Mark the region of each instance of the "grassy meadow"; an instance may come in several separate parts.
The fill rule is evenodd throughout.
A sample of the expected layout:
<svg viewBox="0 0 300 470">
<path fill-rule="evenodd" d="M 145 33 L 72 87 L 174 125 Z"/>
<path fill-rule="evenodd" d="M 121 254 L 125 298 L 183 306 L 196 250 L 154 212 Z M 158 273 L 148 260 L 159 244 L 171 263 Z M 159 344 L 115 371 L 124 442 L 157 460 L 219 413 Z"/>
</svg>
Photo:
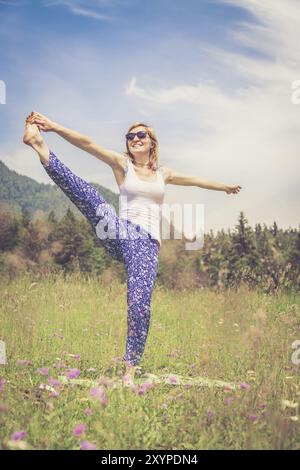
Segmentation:
<svg viewBox="0 0 300 470">
<path fill-rule="evenodd" d="M 208 289 L 172 291 L 157 286 L 153 292 L 151 326 L 139 373 L 170 374 L 223 380 L 237 384 L 237 390 L 170 384 L 158 384 L 148 388 L 111 387 L 111 382 L 103 383 L 91 393 L 91 387 L 75 385 L 70 377 L 68 384 L 59 383 L 58 377 L 72 372 L 80 378 L 96 379 L 104 375 L 113 381 L 124 373 L 124 364 L 121 358 L 125 351 L 127 324 L 126 285 L 116 282 L 102 283 L 96 278 L 85 279 L 76 272 L 65 279 L 61 274 L 36 280 L 30 273 L 1 285 L 0 339 L 6 343 L 7 365 L 0 365 L 0 449 L 75 449 L 86 448 L 109 449 L 300 449 L 298 406 L 300 395 L 299 365 L 294 365 L 291 358 L 293 353 L 292 343 L 300 338 L 299 294 L 282 294 L 270 295 L 248 290 L 245 286 L 233 291 L 215 291 Z"/>
</svg>

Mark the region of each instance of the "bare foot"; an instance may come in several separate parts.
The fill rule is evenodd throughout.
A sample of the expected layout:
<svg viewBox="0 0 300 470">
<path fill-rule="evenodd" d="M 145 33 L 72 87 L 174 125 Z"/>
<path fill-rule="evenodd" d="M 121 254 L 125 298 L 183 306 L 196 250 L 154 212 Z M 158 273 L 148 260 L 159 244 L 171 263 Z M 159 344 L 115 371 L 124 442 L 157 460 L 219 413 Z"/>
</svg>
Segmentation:
<svg viewBox="0 0 300 470">
<path fill-rule="evenodd" d="M 136 367 L 134 366 L 127 366 L 126 369 L 124 376 L 122 378 L 124 385 L 129 386 L 133 385 L 134 384 L 133 380 L 135 375 L 136 369 Z"/>
<path fill-rule="evenodd" d="M 40 133 L 38 126 L 35 124 L 31 124 L 27 121 L 25 124 L 25 130 L 23 138 L 23 142 L 27 145 L 28 145 L 34 148 L 34 146 L 41 145 L 43 141 L 43 139 Z"/>
<path fill-rule="evenodd" d="M 37 125 L 26 122 L 25 125 L 25 130 L 23 138 L 23 142 L 27 145 L 31 146 L 39 155 L 42 162 L 47 165 L 49 161 L 49 150 L 41 134 Z"/>
</svg>

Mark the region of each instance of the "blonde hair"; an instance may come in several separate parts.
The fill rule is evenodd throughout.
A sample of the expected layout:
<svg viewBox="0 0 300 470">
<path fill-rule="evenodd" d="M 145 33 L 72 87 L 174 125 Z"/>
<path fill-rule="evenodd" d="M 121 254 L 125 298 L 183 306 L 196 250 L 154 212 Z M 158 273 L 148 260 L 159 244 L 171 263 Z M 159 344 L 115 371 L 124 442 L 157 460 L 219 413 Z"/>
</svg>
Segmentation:
<svg viewBox="0 0 300 470">
<path fill-rule="evenodd" d="M 145 128 L 151 140 L 150 156 L 149 160 L 148 168 L 154 170 L 155 172 L 158 168 L 159 158 L 159 147 L 158 140 L 154 131 L 153 128 L 144 123 L 140 122 L 136 122 L 131 126 L 130 127 L 127 132 L 128 133 L 133 129 L 140 126 Z M 130 158 L 132 162 L 134 162 L 134 158 L 131 152 L 130 152 L 127 139 L 126 140 L 126 145 L 127 151 L 123 152 L 125 156 L 126 156 Z"/>
</svg>

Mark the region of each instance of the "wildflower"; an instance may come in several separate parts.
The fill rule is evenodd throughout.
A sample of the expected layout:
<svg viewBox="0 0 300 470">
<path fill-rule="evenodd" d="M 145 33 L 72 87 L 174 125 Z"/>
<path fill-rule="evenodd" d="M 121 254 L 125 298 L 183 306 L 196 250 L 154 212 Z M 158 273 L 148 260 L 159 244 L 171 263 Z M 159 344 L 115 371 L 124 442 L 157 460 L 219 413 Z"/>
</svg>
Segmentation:
<svg viewBox="0 0 300 470">
<path fill-rule="evenodd" d="M 90 368 L 86 370 L 86 372 L 91 373 L 97 372 L 97 369 L 95 368 Z"/>
<path fill-rule="evenodd" d="M 37 371 L 39 373 L 44 376 L 50 375 L 49 374 L 49 368 L 43 367 L 42 368 L 38 368 Z"/>
<path fill-rule="evenodd" d="M 241 382 L 240 385 L 240 389 L 250 389 L 250 385 L 249 384 L 245 382 Z"/>
<path fill-rule="evenodd" d="M 228 397 L 224 399 L 224 403 L 227 405 L 229 405 L 233 402 L 234 398 L 232 397 Z"/>
<path fill-rule="evenodd" d="M 101 404 L 103 407 L 107 406 L 108 402 L 107 396 L 105 391 L 101 386 L 99 387 L 95 387 L 91 389 L 90 394 L 93 398 L 97 399 Z"/>
<path fill-rule="evenodd" d="M 58 379 L 55 379 L 51 377 L 49 377 L 48 380 L 49 385 L 51 385 L 53 387 L 60 387 L 61 383 Z"/>
<path fill-rule="evenodd" d="M 6 384 L 6 380 L 4 378 L 0 378 L 0 391 L 3 389 L 5 384 Z"/>
<path fill-rule="evenodd" d="M 71 357 L 77 360 L 80 360 L 81 358 L 80 354 L 69 354 L 68 353 L 69 357 Z"/>
<path fill-rule="evenodd" d="M 87 441 L 83 441 L 82 440 L 80 449 L 83 450 L 96 450 L 96 445 Z"/>
<path fill-rule="evenodd" d="M 178 378 L 174 375 L 170 375 L 169 378 L 169 382 L 173 384 L 177 384 L 178 382 Z"/>
<path fill-rule="evenodd" d="M 153 384 L 150 382 L 145 382 L 142 384 L 141 385 L 138 390 L 138 394 L 140 395 L 144 395 L 147 391 L 153 387 Z"/>
<path fill-rule="evenodd" d="M 260 409 L 265 409 L 267 407 L 267 403 L 261 403 L 259 406 Z"/>
<path fill-rule="evenodd" d="M 93 410 L 91 408 L 87 408 L 84 412 L 86 416 L 91 416 L 93 414 Z"/>
<path fill-rule="evenodd" d="M 79 376 L 80 374 L 80 370 L 75 368 L 73 369 L 69 369 L 69 370 L 66 375 L 69 379 L 73 379 Z"/>
<path fill-rule="evenodd" d="M 253 421 L 253 422 L 257 420 L 257 416 L 255 415 L 249 415 L 248 418 L 249 420 Z"/>
<path fill-rule="evenodd" d="M 23 430 L 22 431 L 18 431 L 12 434 L 14 435 L 11 436 L 11 440 L 14 441 L 19 441 L 23 439 L 27 434 L 27 432 Z"/>
<path fill-rule="evenodd" d="M 76 437 L 81 437 L 83 433 L 84 433 L 86 429 L 86 425 L 82 423 L 81 423 L 77 425 L 76 425 L 73 430 L 73 435 Z"/>
</svg>

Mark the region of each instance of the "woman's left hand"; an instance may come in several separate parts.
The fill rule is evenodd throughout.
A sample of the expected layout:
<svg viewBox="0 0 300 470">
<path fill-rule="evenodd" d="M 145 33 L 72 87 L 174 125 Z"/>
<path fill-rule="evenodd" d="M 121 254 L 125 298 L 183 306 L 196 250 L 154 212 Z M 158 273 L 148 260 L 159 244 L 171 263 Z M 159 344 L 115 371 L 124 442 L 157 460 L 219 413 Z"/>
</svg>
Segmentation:
<svg viewBox="0 0 300 470">
<path fill-rule="evenodd" d="M 225 190 L 227 194 L 237 194 L 240 190 L 242 187 L 239 185 L 227 185 Z"/>
</svg>

